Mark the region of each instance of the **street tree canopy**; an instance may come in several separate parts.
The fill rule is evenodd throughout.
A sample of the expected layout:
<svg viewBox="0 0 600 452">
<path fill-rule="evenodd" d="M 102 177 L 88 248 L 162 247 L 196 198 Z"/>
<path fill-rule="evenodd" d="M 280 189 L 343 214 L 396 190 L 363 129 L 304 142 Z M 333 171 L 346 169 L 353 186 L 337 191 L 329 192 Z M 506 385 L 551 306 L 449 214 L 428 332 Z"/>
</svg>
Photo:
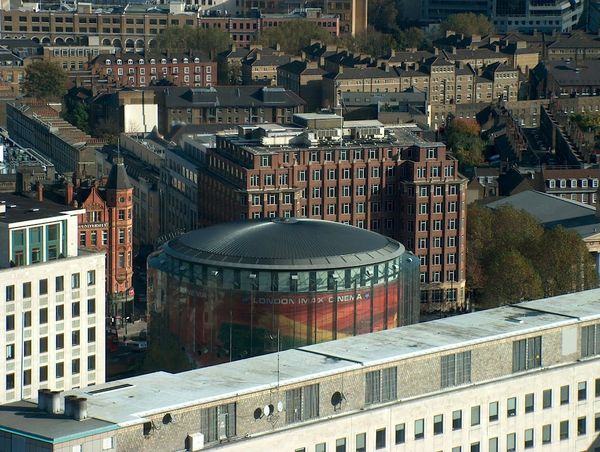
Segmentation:
<svg viewBox="0 0 600 452">
<path fill-rule="evenodd" d="M 258 42 L 264 46 L 269 47 L 275 47 L 278 43 L 281 51 L 290 54 L 297 54 L 306 46 L 310 45 L 311 40 L 318 40 L 327 43 L 335 40 L 325 29 L 312 22 L 301 20 L 285 22 L 277 27 L 269 28 L 259 34 Z"/>
<path fill-rule="evenodd" d="M 209 55 L 212 59 L 216 59 L 216 54 L 225 50 L 229 47 L 232 42 L 229 33 L 213 28 L 204 29 L 185 26 L 183 27 L 171 27 L 163 30 L 158 37 L 157 46 L 158 50 L 165 52 L 177 52 L 200 51 Z"/>
<path fill-rule="evenodd" d="M 484 161 L 485 142 L 480 137 L 480 128 L 477 121 L 469 119 L 454 119 L 450 124 L 448 128 L 448 146 L 450 150 L 459 161 L 461 168 L 476 166 L 481 165 Z"/>
<path fill-rule="evenodd" d="M 469 207 L 467 227 L 467 285 L 474 295 L 480 307 L 495 307 L 525 300 L 552 296 L 597 287 L 598 281 L 593 261 L 581 237 L 576 233 L 560 227 L 545 229 L 528 213 L 507 206 L 493 209 L 476 205 Z"/>
<path fill-rule="evenodd" d="M 487 35 L 495 33 L 495 29 L 493 25 L 486 16 L 472 13 L 463 13 L 459 14 L 449 15 L 447 19 L 440 24 L 441 32 L 451 31 L 468 36 L 475 34 L 483 35 Z"/>
<path fill-rule="evenodd" d="M 67 75 L 60 65 L 54 62 L 40 61 L 35 61 L 25 68 L 25 78 L 23 84 L 23 90 L 27 96 L 48 100 L 60 100 L 66 91 Z"/>
</svg>

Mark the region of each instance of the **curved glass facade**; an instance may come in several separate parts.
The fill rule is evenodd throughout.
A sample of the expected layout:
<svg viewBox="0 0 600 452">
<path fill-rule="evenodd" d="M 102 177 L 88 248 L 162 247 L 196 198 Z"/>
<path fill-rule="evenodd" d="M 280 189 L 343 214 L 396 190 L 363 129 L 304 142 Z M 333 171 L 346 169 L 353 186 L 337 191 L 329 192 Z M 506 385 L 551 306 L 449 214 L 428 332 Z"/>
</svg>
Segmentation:
<svg viewBox="0 0 600 452">
<path fill-rule="evenodd" d="M 419 261 L 413 254 L 405 253 L 386 261 L 370 265 L 326 270 L 295 271 L 239 268 L 192 263 L 172 256 L 166 251 L 159 251 L 148 259 L 149 311 L 158 311 L 166 314 L 171 330 L 180 338 L 187 350 L 198 354 L 202 363 L 213 363 L 229 360 L 230 352 L 235 359 L 276 351 L 278 336 L 280 350 L 414 323 L 418 321 L 419 309 Z"/>
</svg>

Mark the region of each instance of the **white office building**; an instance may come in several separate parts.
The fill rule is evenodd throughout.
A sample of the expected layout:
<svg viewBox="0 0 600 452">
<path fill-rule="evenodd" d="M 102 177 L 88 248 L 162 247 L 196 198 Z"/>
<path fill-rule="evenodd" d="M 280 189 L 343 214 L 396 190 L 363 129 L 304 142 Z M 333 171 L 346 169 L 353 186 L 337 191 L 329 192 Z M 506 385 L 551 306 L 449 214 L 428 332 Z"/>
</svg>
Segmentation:
<svg viewBox="0 0 600 452">
<path fill-rule="evenodd" d="M 77 250 L 78 216 L 83 210 L 17 195 L 0 193 L 0 404 L 37 397 L 37 389 L 67 390 L 105 382 L 105 254 Z"/>
</svg>

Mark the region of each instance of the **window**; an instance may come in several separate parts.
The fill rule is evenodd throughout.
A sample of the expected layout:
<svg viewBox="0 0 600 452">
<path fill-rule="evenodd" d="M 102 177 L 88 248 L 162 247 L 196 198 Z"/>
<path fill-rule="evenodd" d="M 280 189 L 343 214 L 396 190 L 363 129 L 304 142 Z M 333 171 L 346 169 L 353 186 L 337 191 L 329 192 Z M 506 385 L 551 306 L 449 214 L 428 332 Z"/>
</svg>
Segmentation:
<svg viewBox="0 0 600 452">
<path fill-rule="evenodd" d="M 41 308 L 39 311 L 39 322 L 40 324 L 44 324 L 48 323 L 48 308 Z"/>
<path fill-rule="evenodd" d="M 405 425 L 406 424 L 402 423 L 401 424 L 397 424 L 395 427 L 395 444 L 404 444 L 406 440 L 405 429 Z"/>
<path fill-rule="evenodd" d="M 546 424 L 548 425 L 543 425 L 542 430 L 542 444 L 547 444 L 551 442 L 551 424 Z"/>
<path fill-rule="evenodd" d="M 7 302 L 14 301 L 15 299 L 15 286 L 13 285 L 9 285 L 11 286 L 6 286 L 6 290 L 5 292 L 6 296 L 6 300 Z"/>
<path fill-rule="evenodd" d="M 95 285 L 96 281 L 95 274 L 95 270 L 91 270 L 87 272 L 87 285 L 90 286 Z"/>
<path fill-rule="evenodd" d="M 525 413 L 529 413 L 534 411 L 534 393 L 530 393 L 525 395 Z"/>
<path fill-rule="evenodd" d="M 470 383 L 471 379 L 471 354 L 470 350 L 465 352 L 448 355 L 441 357 L 441 384 L 442 388 L 460 385 Z"/>
<path fill-rule="evenodd" d="M 23 313 L 23 326 L 26 327 L 31 327 L 32 323 L 32 316 L 31 311 L 27 311 Z"/>
<path fill-rule="evenodd" d="M 386 430 L 387 429 L 383 428 L 382 429 L 378 429 L 376 432 L 376 449 L 382 449 L 386 447 Z"/>
<path fill-rule="evenodd" d="M 48 381 L 48 366 L 43 366 L 39 368 L 39 380 L 40 382 L 44 382 Z"/>
<path fill-rule="evenodd" d="M 536 336 L 536 337 L 514 341 L 513 344 L 513 372 L 525 371 L 525 370 L 542 367 L 542 340 L 541 336 Z"/>
<path fill-rule="evenodd" d="M 346 452 L 346 438 L 338 438 L 340 439 L 336 439 L 336 447 L 335 452 Z"/>
<path fill-rule="evenodd" d="M 95 370 L 96 366 L 96 360 L 95 355 L 90 355 L 92 356 L 88 356 L 87 361 L 87 369 L 88 371 L 92 371 Z"/>
<path fill-rule="evenodd" d="M 56 292 L 60 292 L 64 291 L 64 276 L 57 276 L 55 279 L 55 288 Z"/>
<path fill-rule="evenodd" d="M 594 422 L 594 428 L 595 432 L 600 432 L 600 413 L 596 413 L 595 415 Z"/>
<path fill-rule="evenodd" d="M 80 288 L 80 275 L 79 273 L 75 273 L 71 275 L 71 287 L 72 289 L 76 289 Z"/>
<path fill-rule="evenodd" d="M 12 373 L 6 375 L 6 390 L 11 390 L 15 388 L 15 377 L 14 373 Z"/>
<path fill-rule="evenodd" d="M 361 433 L 356 435 L 356 452 L 366 452 L 366 433 Z"/>
<path fill-rule="evenodd" d="M 491 402 L 489 405 L 489 422 L 497 421 L 498 419 L 498 402 Z"/>
<path fill-rule="evenodd" d="M 581 328 L 581 357 L 588 357 L 600 354 L 600 324 L 596 325 L 592 325 Z"/>
<path fill-rule="evenodd" d="M 452 412 L 452 429 L 454 430 L 458 430 L 462 428 L 462 410 L 456 410 Z"/>
<path fill-rule="evenodd" d="M 565 421 L 561 421 L 559 427 L 559 436 L 560 440 L 565 440 L 569 438 L 569 422 L 570 421 L 566 420 Z"/>
<path fill-rule="evenodd" d="M 13 331 L 15 328 L 15 321 L 14 314 L 11 314 L 6 316 L 6 331 Z"/>
<path fill-rule="evenodd" d="M 507 417 L 511 417 L 516 416 L 516 409 L 517 411 L 516 405 L 517 405 L 516 401 L 516 397 L 512 397 L 507 400 Z"/>
<path fill-rule="evenodd" d="M 532 429 L 526 429 L 524 433 L 524 445 L 525 449 L 533 448 L 534 446 L 534 430 Z"/>
<path fill-rule="evenodd" d="M 58 334 L 56 334 L 55 339 L 55 348 L 58 349 L 63 349 L 64 347 L 64 334 L 62 333 Z"/>
<path fill-rule="evenodd" d="M 480 424 L 480 406 L 479 405 L 471 407 L 471 426 L 475 426 Z"/>
<path fill-rule="evenodd" d="M 80 359 L 73 359 L 72 362 L 72 374 L 75 375 L 76 375 L 80 373 Z"/>
<path fill-rule="evenodd" d="M 292 389 L 286 391 L 286 421 L 288 424 L 318 417 L 319 399 L 319 384 L 315 384 L 299 388 Z"/>
<path fill-rule="evenodd" d="M 584 415 L 584 417 L 579 417 L 577 420 L 577 432 L 578 436 L 584 436 L 586 435 L 587 427 L 587 419 Z"/>
<path fill-rule="evenodd" d="M 326 452 L 326 443 L 320 443 L 315 445 L 315 452 Z"/>
<path fill-rule="evenodd" d="M 31 385 L 32 380 L 31 371 L 30 369 L 23 371 L 23 385 L 27 386 Z"/>
<path fill-rule="evenodd" d="M 514 433 L 510 433 L 508 434 L 507 435 L 507 452 L 515 452 L 516 450 L 516 434 Z"/>
<path fill-rule="evenodd" d="M 27 340 L 23 342 L 23 347 L 24 353 L 23 351 L 24 356 L 31 356 L 32 352 L 32 344 L 31 340 Z"/>
<path fill-rule="evenodd" d="M 414 431 L 415 439 L 420 439 L 424 438 L 424 423 L 425 423 L 424 419 L 417 419 L 419 420 L 415 420 L 415 426 Z"/>
<path fill-rule="evenodd" d="M 80 332 L 77 330 L 73 331 L 72 332 L 72 346 L 79 346 L 80 344 Z"/>
<path fill-rule="evenodd" d="M 55 308 L 55 320 L 58 321 L 64 320 L 64 305 L 57 305 Z"/>
<path fill-rule="evenodd" d="M 470 452 L 480 452 L 480 442 L 475 442 L 470 445 Z"/>
<path fill-rule="evenodd" d="M 369 372 L 365 376 L 365 403 L 367 405 L 395 400 L 397 397 L 397 368 L 395 367 Z"/>
<path fill-rule="evenodd" d="M 552 389 L 548 389 L 543 391 L 543 409 L 551 408 L 552 406 Z"/>
<path fill-rule="evenodd" d="M 440 414 L 434 416 L 433 425 L 433 431 L 434 435 L 444 434 L 443 433 L 443 416 L 444 415 Z"/>
<path fill-rule="evenodd" d="M 595 381 L 595 396 L 596 398 L 600 397 L 600 378 L 597 378 Z"/>
<path fill-rule="evenodd" d="M 48 337 L 41 337 L 39 340 L 39 353 L 44 353 L 48 352 Z"/>
<path fill-rule="evenodd" d="M 587 382 L 583 381 L 585 382 L 579 382 L 578 385 L 578 401 L 585 401 L 587 398 Z"/>
<path fill-rule="evenodd" d="M 56 378 L 63 378 L 64 376 L 64 363 L 62 362 L 56 364 L 55 369 Z"/>
<path fill-rule="evenodd" d="M 570 390 L 569 385 L 564 385 L 566 386 L 561 386 L 560 391 L 560 404 L 563 405 L 568 404 L 570 396 L 569 397 Z"/>
<path fill-rule="evenodd" d="M 15 357 L 15 344 L 8 344 L 6 347 L 6 360 L 13 360 Z"/>
<path fill-rule="evenodd" d="M 92 298 L 87 300 L 87 313 L 89 314 L 93 314 L 96 312 L 95 309 L 95 299 Z"/>
<path fill-rule="evenodd" d="M 96 331 L 95 327 L 89 327 L 88 330 L 87 335 L 87 339 L 88 343 L 92 343 L 95 342 L 96 338 Z"/>
<path fill-rule="evenodd" d="M 73 302 L 71 306 L 72 308 L 72 316 L 73 318 L 81 316 L 80 315 L 80 302 Z"/>
<path fill-rule="evenodd" d="M 27 283 L 23 283 L 22 287 L 23 289 L 23 298 L 31 298 L 31 282 L 25 282 Z"/>
<path fill-rule="evenodd" d="M 48 292 L 48 280 L 46 279 L 41 279 L 43 280 L 39 280 L 39 295 L 46 295 Z"/>
<path fill-rule="evenodd" d="M 496 437 L 492 438 L 490 438 L 488 442 L 488 451 L 491 452 L 499 452 L 498 445 L 498 438 Z"/>
</svg>

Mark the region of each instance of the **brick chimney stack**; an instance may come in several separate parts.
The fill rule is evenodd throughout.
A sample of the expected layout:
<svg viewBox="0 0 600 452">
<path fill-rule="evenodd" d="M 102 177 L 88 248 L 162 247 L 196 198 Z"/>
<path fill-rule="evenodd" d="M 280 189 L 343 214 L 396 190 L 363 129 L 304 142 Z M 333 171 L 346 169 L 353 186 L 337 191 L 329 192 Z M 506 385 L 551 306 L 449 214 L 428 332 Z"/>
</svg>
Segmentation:
<svg viewBox="0 0 600 452">
<path fill-rule="evenodd" d="M 73 185 L 71 182 L 67 182 L 66 187 L 66 197 L 65 201 L 67 205 L 71 206 L 73 201 Z"/>
<path fill-rule="evenodd" d="M 36 185 L 36 190 L 37 200 L 41 202 L 44 200 L 43 190 L 44 190 L 43 186 L 41 182 L 38 182 Z"/>
</svg>

